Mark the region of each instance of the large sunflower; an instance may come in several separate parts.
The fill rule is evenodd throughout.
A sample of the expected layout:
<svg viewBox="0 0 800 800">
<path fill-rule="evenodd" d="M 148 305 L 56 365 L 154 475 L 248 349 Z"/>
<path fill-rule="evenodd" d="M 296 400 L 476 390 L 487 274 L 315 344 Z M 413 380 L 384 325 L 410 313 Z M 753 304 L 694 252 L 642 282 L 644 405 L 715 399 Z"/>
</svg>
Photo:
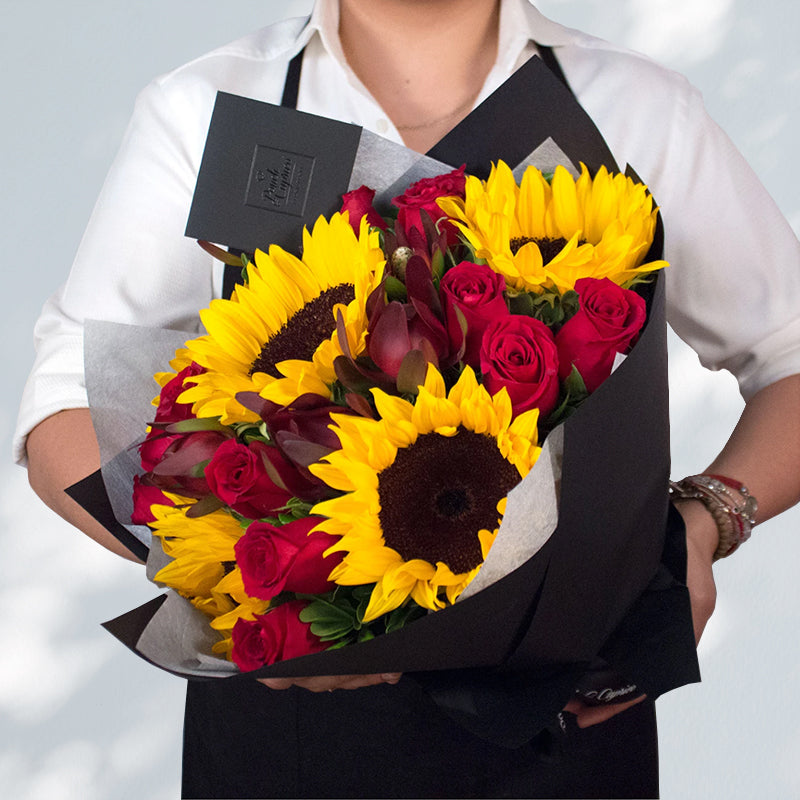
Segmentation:
<svg viewBox="0 0 800 800">
<path fill-rule="evenodd" d="M 223 424 L 259 419 L 234 399 L 239 392 L 256 392 L 282 405 L 309 391 L 328 397 L 328 384 L 334 381 L 333 360 L 343 353 L 336 330 L 336 313 L 341 310 L 350 347 L 357 354 L 363 347 L 367 323 L 365 305 L 369 293 L 380 284 L 384 257 L 379 245 L 379 236 L 363 221 L 357 237 L 344 214 L 336 213 L 329 222 L 320 216 L 311 233 L 304 229 L 302 261 L 274 244 L 267 253 L 256 250 L 255 263 L 248 266 L 248 284 L 237 287 L 230 300 L 215 299 L 200 315 L 208 334 L 187 343 L 185 357 L 207 369 L 186 382 L 195 384 L 180 396 L 180 402 L 193 403 L 193 412 L 200 417 L 220 417 Z"/>
<path fill-rule="evenodd" d="M 576 280 L 583 277 L 608 278 L 621 285 L 628 284 L 639 274 L 656 270 L 667 265 L 662 261 L 643 264 L 654 235 L 657 211 L 645 186 L 621 174 L 612 175 L 602 166 L 593 180 L 584 164 L 577 182 L 564 167 L 557 167 L 550 183 L 535 167 L 527 168 L 518 187 L 508 164 L 499 161 L 485 182 L 473 176 L 467 177 L 465 199 L 451 197 L 438 200 L 440 207 L 452 219 L 475 249 L 478 257 L 485 259 L 494 270 L 503 275 L 510 289 L 540 293 L 546 290 L 564 292 L 573 288 Z"/>
<path fill-rule="evenodd" d="M 329 517 L 317 527 L 343 538 L 327 552 L 345 551 L 344 560 L 332 571 L 331 580 L 343 585 L 376 584 L 364 618 L 367 622 L 402 605 L 409 597 L 424 608 L 435 609 L 455 600 L 477 572 L 495 538 L 508 492 L 525 476 L 541 452 L 536 443 L 538 410 L 531 410 L 512 420 L 512 406 L 505 389 L 491 397 L 468 367 L 448 394 L 440 373 L 431 364 L 415 404 L 373 389 L 380 420 L 334 414 L 341 448 L 310 469 L 333 488 L 346 494 L 319 504 L 311 512 Z"/>
</svg>

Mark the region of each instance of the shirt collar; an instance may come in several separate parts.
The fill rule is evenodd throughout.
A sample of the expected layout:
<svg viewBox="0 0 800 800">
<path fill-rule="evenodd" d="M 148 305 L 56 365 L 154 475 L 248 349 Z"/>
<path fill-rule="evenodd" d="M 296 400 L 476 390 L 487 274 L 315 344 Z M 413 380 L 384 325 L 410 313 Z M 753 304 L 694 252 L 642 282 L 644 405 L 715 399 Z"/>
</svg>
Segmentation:
<svg viewBox="0 0 800 800">
<path fill-rule="evenodd" d="M 546 46 L 557 47 L 576 43 L 583 36 L 578 32 L 560 25 L 548 19 L 528 0 L 501 0 L 501 10 L 497 67 L 505 71 L 512 71 L 519 60 L 520 54 L 533 42 Z M 317 0 L 307 24 L 302 30 L 293 48 L 294 53 L 299 52 L 315 35 L 319 36 L 325 49 L 346 70 L 346 60 L 338 37 L 339 15 L 339 0 Z"/>
</svg>

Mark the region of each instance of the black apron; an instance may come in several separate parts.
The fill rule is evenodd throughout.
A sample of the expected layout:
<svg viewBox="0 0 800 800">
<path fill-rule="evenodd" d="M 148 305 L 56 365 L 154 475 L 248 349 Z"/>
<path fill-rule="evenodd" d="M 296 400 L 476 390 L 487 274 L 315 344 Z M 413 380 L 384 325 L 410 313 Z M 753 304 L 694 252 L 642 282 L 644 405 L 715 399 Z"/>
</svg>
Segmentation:
<svg viewBox="0 0 800 800">
<path fill-rule="evenodd" d="M 445 714 L 413 676 L 404 676 L 398 684 L 316 694 L 297 688 L 276 692 L 252 680 L 192 680 L 188 681 L 184 734 L 182 797 L 187 798 L 387 798 L 439 797 L 598 798 L 649 798 L 658 796 L 657 741 L 654 702 L 645 701 L 600 725 L 580 731 L 572 715 L 564 713 L 530 742 L 513 749 L 487 741 L 467 731 Z M 296 107 L 303 52 L 290 61 L 282 102 L 285 107 Z M 569 86 L 551 49 L 538 45 L 540 57 L 565 86 Z M 228 297 L 241 272 L 236 268 L 226 270 L 223 293 Z M 679 529 L 682 523 L 673 513 L 669 524 Z"/>
</svg>

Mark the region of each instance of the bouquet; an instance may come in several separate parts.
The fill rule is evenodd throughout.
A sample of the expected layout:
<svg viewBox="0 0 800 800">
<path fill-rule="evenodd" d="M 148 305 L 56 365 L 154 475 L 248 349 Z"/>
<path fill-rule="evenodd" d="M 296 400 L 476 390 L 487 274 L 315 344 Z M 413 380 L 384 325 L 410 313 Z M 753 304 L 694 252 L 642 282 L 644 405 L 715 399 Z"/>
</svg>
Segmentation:
<svg viewBox="0 0 800 800">
<path fill-rule="evenodd" d="M 372 205 L 374 192 L 365 186 L 344 195 L 341 211 L 305 230 L 300 258 L 275 245 L 240 260 L 208 244 L 203 245 L 228 263 L 241 264 L 243 281 L 228 300 L 216 300 L 200 314 L 207 332 L 177 350 L 169 371 L 155 375 L 161 387 L 156 412 L 140 450 L 144 474 L 134 480 L 134 522 L 149 525 L 164 554 L 150 575 L 201 611 L 213 635 L 212 653 L 246 672 L 289 659 L 369 641 L 408 626 L 469 594 L 500 536 L 509 493 L 522 484 L 542 454 L 542 446 L 607 378 L 636 343 L 648 317 L 643 288 L 666 263 L 648 259 L 658 212 L 645 186 L 624 175 L 582 168 L 577 179 L 561 166 L 548 175 L 529 165 L 518 182 L 505 162 L 498 160 L 485 182 L 459 169 L 414 183 L 392 201 L 397 213 L 382 217 Z"/>
</svg>

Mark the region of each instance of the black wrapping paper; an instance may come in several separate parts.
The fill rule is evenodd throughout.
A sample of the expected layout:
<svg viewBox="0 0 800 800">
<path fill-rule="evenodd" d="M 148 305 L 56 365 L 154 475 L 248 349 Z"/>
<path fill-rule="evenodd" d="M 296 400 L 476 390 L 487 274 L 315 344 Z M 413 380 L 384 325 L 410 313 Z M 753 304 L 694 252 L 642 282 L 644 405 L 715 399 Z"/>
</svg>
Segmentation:
<svg viewBox="0 0 800 800">
<path fill-rule="evenodd" d="M 669 424 L 663 277 L 650 286 L 648 324 L 628 358 L 564 425 L 564 451 L 558 527 L 543 548 L 519 568 L 477 594 L 395 632 L 364 643 L 291 660 L 229 679 L 390 672 L 415 673 L 443 708 L 480 735 L 515 747 L 549 724 L 568 699 L 585 670 L 600 659 L 653 696 L 699 678 L 685 578 L 680 566 L 681 530 L 673 515 L 668 538 Z M 428 154 L 447 164 L 467 163 L 469 171 L 485 174 L 490 161 L 502 158 L 516 165 L 549 138 L 575 163 L 583 160 L 593 172 L 602 164 L 617 168 L 604 141 L 574 97 L 535 57 Z M 266 217 L 292 219 L 296 230 L 280 233 L 294 242 L 303 223 L 314 221 L 302 214 L 276 214 L 269 208 L 240 216 L 235 209 L 242 204 L 241 187 L 216 195 L 204 172 L 213 159 L 208 150 L 197 186 L 214 202 L 229 206 L 227 230 L 206 231 L 190 225 L 191 235 L 244 249 L 277 240 L 263 237 Z M 294 150 L 313 154 L 313 173 L 328 156 L 352 168 L 353 136 L 339 149 L 316 150 L 303 137 L 305 115 L 281 109 L 291 123 Z M 161 602 L 154 601 L 105 625 L 136 653 L 139 635 Z M 271 146 L 259 132 L 259 144 L 248 143 L 241 153 Z M 649 257 L 659 258 L 660 234 Z M 327 214 L 338 206 L 338 196 L 328 202 Z M 229 122 L 223 130 L 240 131 L 243 127 Z M 226 151 L 216 143 L 212 151 L 218 155 Z"/>
</svg>

